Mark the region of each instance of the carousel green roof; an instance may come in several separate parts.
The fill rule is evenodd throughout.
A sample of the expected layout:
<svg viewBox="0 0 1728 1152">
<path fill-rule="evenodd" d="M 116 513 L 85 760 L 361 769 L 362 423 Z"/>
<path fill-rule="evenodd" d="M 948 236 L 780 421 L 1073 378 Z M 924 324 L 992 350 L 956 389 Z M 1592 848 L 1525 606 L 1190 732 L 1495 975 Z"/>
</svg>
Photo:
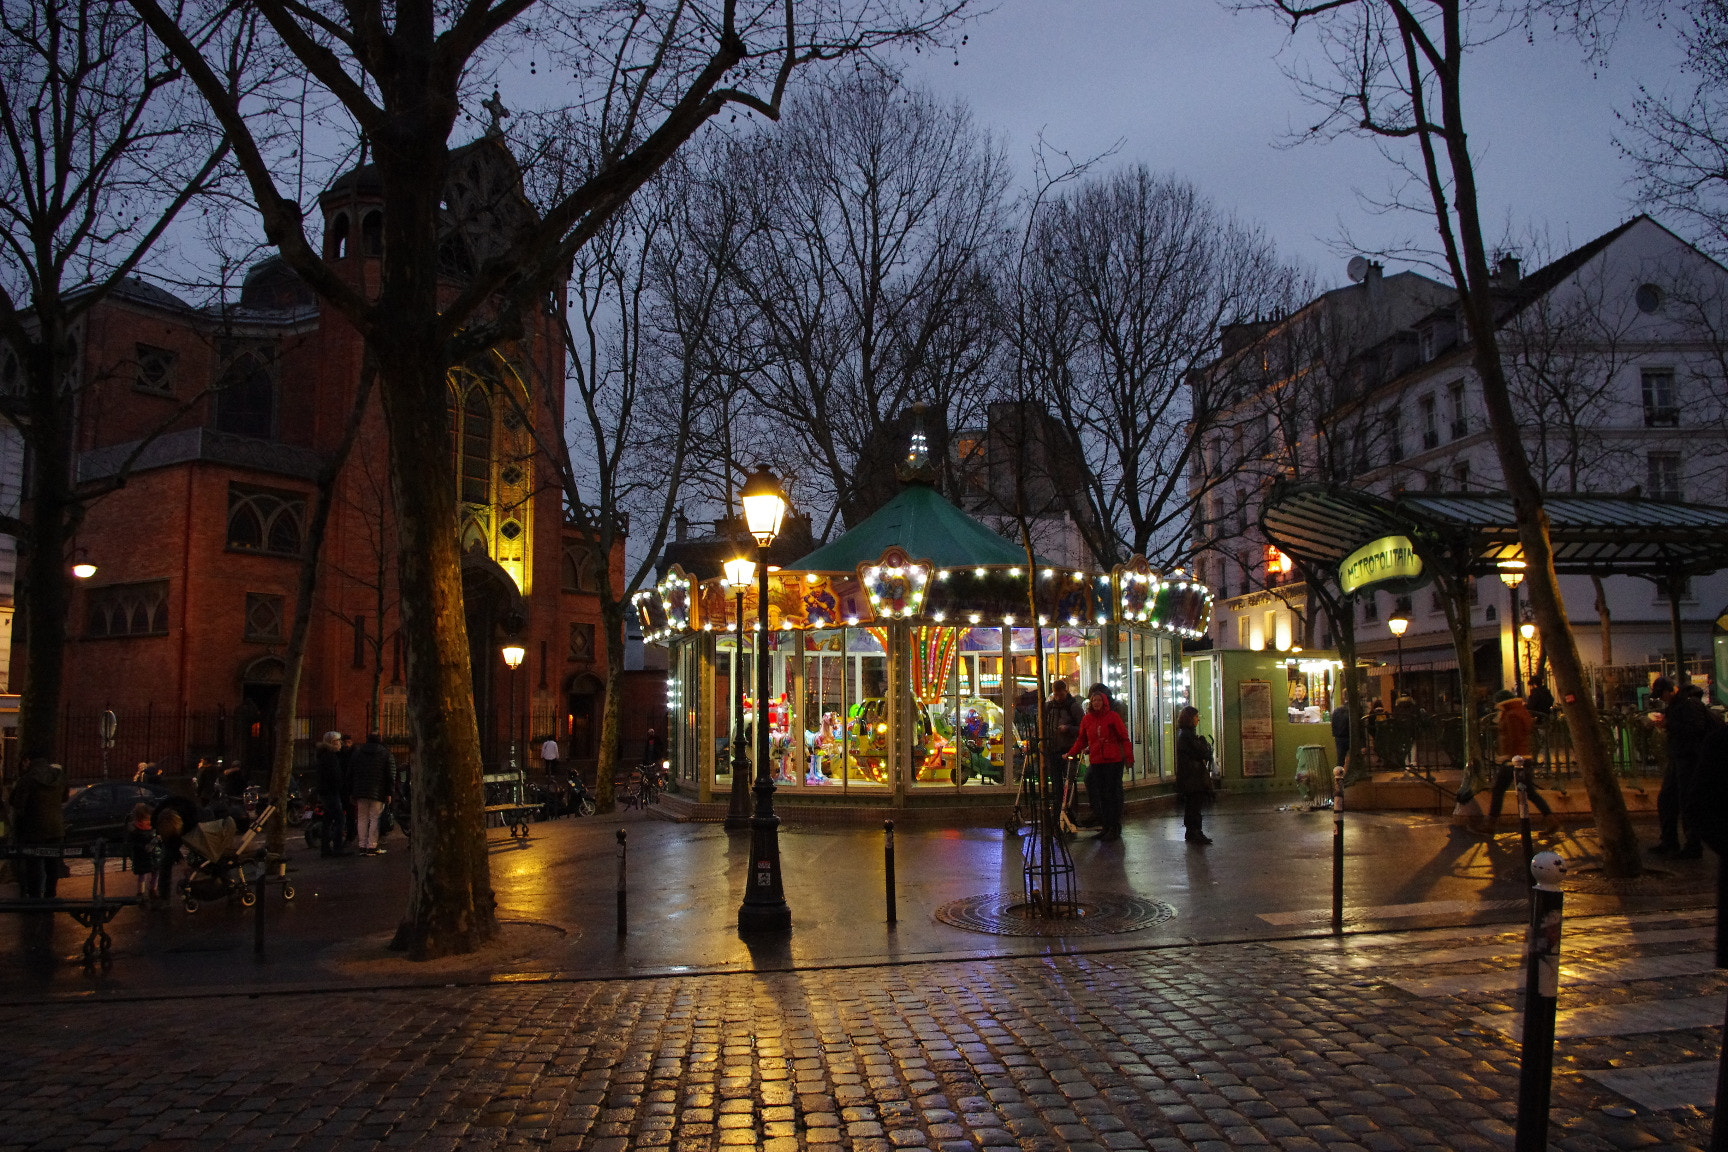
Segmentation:
<svg viewBox="0 0 1728 1152">
<path fill-rule="evenodd" d="M 928 560 L 939 568 L 991 565 L 1018 565 L 1027 562 L 1024 551 L 958 509 L 927 484 L 911 483 L 888 503 L 850 531 L 788 566 L 793 569 L 820 572 L 853 571 L 858 565 L 876 562 L 888 547 L 898 545 L 913 559 Z"/>
</svg>

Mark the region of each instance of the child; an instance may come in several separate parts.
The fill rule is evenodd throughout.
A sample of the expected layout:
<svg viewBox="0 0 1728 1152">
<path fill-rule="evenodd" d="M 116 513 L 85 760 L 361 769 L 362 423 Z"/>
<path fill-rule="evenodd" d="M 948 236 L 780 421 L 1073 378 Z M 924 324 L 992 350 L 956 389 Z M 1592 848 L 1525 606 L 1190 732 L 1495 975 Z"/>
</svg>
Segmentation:
<svg viewBox="0 0 1728 1152">
<path fill-rule="evenodd" d="M 153 899 L 154 893 L 155 867 L 151 845 L 156 832 L 152 826 L 152 812 L 149 805 L 141 802 L 134 805 L 126 831 L 126 842 L 129 852 L 131 869 L 137 879 L 137 895 L 144 899 L 148 893 Z"/>
</svg>

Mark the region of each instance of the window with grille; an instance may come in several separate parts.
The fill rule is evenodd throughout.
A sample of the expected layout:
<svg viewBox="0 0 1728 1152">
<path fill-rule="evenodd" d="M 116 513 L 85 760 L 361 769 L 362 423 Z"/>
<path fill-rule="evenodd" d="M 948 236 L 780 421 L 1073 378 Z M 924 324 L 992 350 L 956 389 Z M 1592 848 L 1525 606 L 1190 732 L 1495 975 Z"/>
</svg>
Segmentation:
<svg viewBox="0 0 1728 1152">
<path fill-rule="evenodd" d="M 275 429 L 276 399 L 275 377 L 268 350 L 260 348 L 240 354 L 229 363 L 217 386 L 215 400 L 215 426 L 218 431 L 262 439 L 271 438 Z"/>
<path fill-rule="evenodd" d="M 1645 427 L 1676 427 L 1679 422 L 1674 386 L 1674 375 L 1670 369 L 1644 370 L 1641 374 L 1641 388 Z"/>
<path fill-rule="evenodd" d="M 284 617 L 285 599 L 282 595 L 263 593 L 246 593 L 245 601 L 244 638 L 250 642 L 281 642 L 285 636 Z"/>
<path fill-rule="evenodd" d="M 164 580 L 130 584 L 113 585 L 88 589 L 86 635 L 91 638 L 162 635 L 168 632 L 168 582 Z"/>
<path fill-rule="evenodd" d="M 158 394 L 172 394 L 174 388 L 176 355 L 173 351 L 138 343 L 135 347 L 136 359 L 136 372 L 133 384 L 138 390 Z"/>
<path fill-rule="evenodd" d="M 307 502 L 302 494 L 231 483 L 229 487 L 229 504 L 227 546 L 230 550 L 257 552 L 280 556 L 299 557 L 302 549 L 302 525 Z"/>
<path fill-rule="evenodd" d="M 453 376 L 450 408 L 455 449 L 459 499 L 469 504 L 490 504 L 492 500 L 493 413 L 487 379 L 464 372 Z"/>
</svg>

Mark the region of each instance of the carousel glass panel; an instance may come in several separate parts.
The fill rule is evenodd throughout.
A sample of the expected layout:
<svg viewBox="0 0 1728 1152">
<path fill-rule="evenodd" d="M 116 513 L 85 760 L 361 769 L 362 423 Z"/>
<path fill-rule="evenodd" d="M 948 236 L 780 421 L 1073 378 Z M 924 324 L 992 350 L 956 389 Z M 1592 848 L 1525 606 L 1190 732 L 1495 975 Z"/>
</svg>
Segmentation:
<svg viewBox="0 0 1728 1152">
<path fill-rule="evenodd" d="M 753 759 L 746 736 L 735 731 L 739 690 L 748 694 L 753 678 L 753 635 L 747 633 L 741 642 L 735 633 L 716 637 L 711 715 L 713 738 L 712 760 L 714 785 L 717 791 L 729 791 L 732 784 L 733 741 L 743 739 L 746 761 Z M 747 712 L 743 721 L 747 732 L 749 720 Z"/>
</svg>

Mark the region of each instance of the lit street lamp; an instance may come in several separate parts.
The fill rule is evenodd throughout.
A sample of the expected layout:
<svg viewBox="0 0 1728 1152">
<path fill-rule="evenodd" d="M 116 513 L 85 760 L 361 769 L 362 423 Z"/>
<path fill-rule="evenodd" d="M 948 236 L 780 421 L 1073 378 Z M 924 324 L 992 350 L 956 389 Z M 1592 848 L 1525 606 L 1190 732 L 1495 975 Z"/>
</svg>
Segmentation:
<svg viewBox="0 0 1728 1152">
<path fill-rule="evenodd" d="M 1524 695 L 1522 669 L 1518 648 L 1518 632 L 1522 630 L 1517 625 L 1520 617 L 1518 587 L 1524 578 L 1526 565 L 1522 559 L 1509 559 L 1498 562 L 1498 575 L 1509 589 L 1510 601 L 1510 620 L 1514 626 L 1513 641 L 1513 667 L 1515 679 L 1515 692 L 1520 697 Z"/>
<path fill-rule="evenodd" d="M 1401 695 L 1403 690 L 1402 638 L 1408 628 L 1410 620 L 1404 613 L 1395 610 L 1386 621 L 1388 629 L 1394 635 L 1397 645 L 1397 673 L 1394 684 L 1394 704 Z"/>
<path fill-rule="evenodd" d="M 1537 631 L 1535 623 L 1525 621 L 1518 626 L 1518 632 L 1523 638 L 1525 643 L 1524 650 L 1526 659 L 1530 666 L 1529 678 L 1534 681 L 1536 660 L 1531 645 Z"/>
<path fill-rule="evenodd" d="M 737 916 L 740 933 L 784 932 L 791 928 L 791 913 L 784 896 L 778 835 L 779 818 L 773 812 L 772 798 L 775 791 L 770 772 L 768 628 L 769 624 L 768 548 L 781 529 L 788 504 L 780 482 L 764 464 L 746 480 L 741 495 L 746 525 L 760 548 L 757 561 L 758 601 L 754 730 L 756 766 L 754 815 L 751 820 L 751 849 L 745 894 Z"/>
<path fill-rule="evenodd" d="M 749 784 L 747 779 L 750 763 L 745 744 L 743 712 L 744 676 L 743 651 L 745 594 L 755 576 L 757 564 L 748 558 L 739 557 L 725 562 L 723 568 L 727 584 L 735 592 L 736 604 L 733 670 L 731 689 L 734 700 L 734 716 L 732 744 L 732 775 L 729 810 L 724 825 L 729 830 L 743 829 L 750 826 Z"/>
<path fill-rule="evenodd" d="M 513 771 L 518 765 L 517 734 L 516 730 L 517 720 L 515 709 L 516 690 L 516 671 L 524 660 L 526 650 L 522 645 L 515 643 L 503 645 L 501 652 L 505 663 L 510 670 L 509 683 L 509 766 Z"/>
</svg>

